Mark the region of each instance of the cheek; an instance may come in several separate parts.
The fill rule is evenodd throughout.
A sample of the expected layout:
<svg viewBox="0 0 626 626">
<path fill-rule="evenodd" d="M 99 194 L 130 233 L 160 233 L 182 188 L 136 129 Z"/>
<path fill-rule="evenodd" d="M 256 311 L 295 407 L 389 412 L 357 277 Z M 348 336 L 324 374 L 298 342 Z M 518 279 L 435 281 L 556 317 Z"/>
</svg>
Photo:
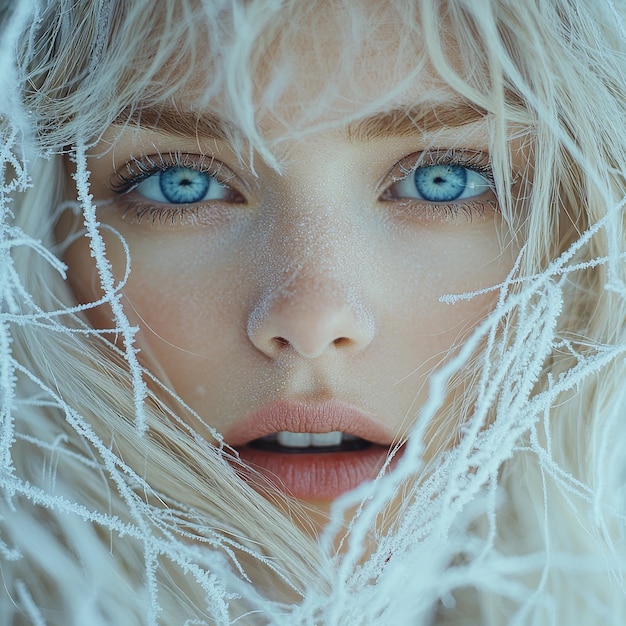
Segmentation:
<svg viewBox="0 0 626 626">
<path fill-rule="evenodd" d="M 399 249 L 398 258 L 394 269 L 389 268 L 389 275 L 396 275 L 391 288 L 396 296 L 389 298 L 388 323 L 393 327 L 395 317 L 395 333 L 404 337 L 403 351 L 431 359 L 430 366 L 435 366 L 450 348 L 463 342 L 496 305 L 499 292 L 497 288 L 476 296 L 453 303 L 442 301 L 443 296 L 471 293 L 495 287 L 504 281 L 513 266 L 517 252 L 511 245 L 502 250 L 497 225 L 492 221 L 481 224 L 473 223 L 471 228 L 458 227 L 458 234 L 451 225 L 445 233 L 418 234 Z"/>
<path fill-rule="evenodd" d="M 220 258 L 203 253 L 203 247 L 187 241 L 187 245 L 174 245 L 152 246 L 149 252 L 133 248 L 133 263 L 131 276 L 123 291 L 125 309 L 131 320 L 141 328 L 138 340 L 141 350 L 140 357 L 145 365 L 166 382 L 196 410 L 206 411 L 206 399 L 216 397 L 224 372 L 230 368 L 233 355 L 242 353 L 242 341 L 246 326 L 244 317 L 246 288 L 241 279 L 241 262 L 235 257 Z"/>
<path fill-rule="evenodd" d="M 138 269 L 124 290 L 126 308 L 142 330 L 141 340 L 149 345 L 154 355 L 162 364 L 167 365 L 175 358 L 178 362 L 183 359 L 209 361 L 213 360 L 221 345 L 227 341 L 230 330 L 229 326 L 234 325 L 233 293 L 224 294 L 222 289 L 203 272 L 198 276 L 186 274 L 178 276 L 166 276 L 156 271 Z"/>
<path fill-rule="evenodd" d="M 154 354 L 168 351 L 172 353 L 190 352 L 208 356 L 208 346 L 214 343 L 214 335 L 224 328 L 224 321 L 230 315 L 235 296 L 232 285 L 228 286 L 230 273 L 216 264 L 202 259 L 197 248 L 192 246 L 164 245 L 154 241 L 149 245 L 133 242 L 131 246 L 131 274 L 122 289 L 122 300 L 125 312 L 131 323 L 141 327 L 140 340 Z M 83 304 L 97 301 L 103 294 L 95 261 L 91 256 L 88 241 L 82 237 L 69 247 L 64 258 L 69 267 L 68 279 L 78 301 Z M 127 261 L 123 246 L 110 233 L 104 233 L 107 257 L 111 265 L 115 281 L 119 284 L 124 277 Z M 90 322 L 96 328 L 111 329 L 115 327 L 110 306 L 102 305 L 86 311 Z"/>
</svg>

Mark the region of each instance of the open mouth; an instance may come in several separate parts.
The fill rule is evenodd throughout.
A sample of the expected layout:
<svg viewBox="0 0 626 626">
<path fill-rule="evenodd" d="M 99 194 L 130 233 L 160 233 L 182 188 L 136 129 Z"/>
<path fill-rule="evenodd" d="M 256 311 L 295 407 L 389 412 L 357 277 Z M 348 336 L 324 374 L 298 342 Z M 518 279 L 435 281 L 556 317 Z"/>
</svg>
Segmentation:
<svg viewBox="0 0 626 626">
<path fill-rule="evenodd" d="M 280 431 L 253 440 L 248 445 L 253 448 L 272 452 L 291 453 L 295 454 L 310 453 L 353 452 L 370 447 L 372 443 L 358 436 L 338 431 L 333 431 L 326 433 L 315 433 Z"/>
<path fill-rule="evenodd" d="M 237 450 L 242 461 L 280 490 L 299 499 L 311 501 L 329 501 L 369 480 L 373 480 L 385 465 L 393 437 L 383 425 L 384 421 L 378 420 L 351 406 L 336 400 L 314 402 L 281 400 L 262 407 L 242 420 L 238 420 L 224 436 L 229 445 Z"/>
<path fill-rule="evenodd" d="M 312 501 L 329 501 L 355 488 L 365 481 L 374 479 L 385 463 L 389 450 L 388 446 L 379 445 L 357 436 L 339 431 L 319 433 L 280 431 L 257 438 L 238 448 L 241 460 L 260 473 L 279 489 L 297 498 Z"/>
</svg>

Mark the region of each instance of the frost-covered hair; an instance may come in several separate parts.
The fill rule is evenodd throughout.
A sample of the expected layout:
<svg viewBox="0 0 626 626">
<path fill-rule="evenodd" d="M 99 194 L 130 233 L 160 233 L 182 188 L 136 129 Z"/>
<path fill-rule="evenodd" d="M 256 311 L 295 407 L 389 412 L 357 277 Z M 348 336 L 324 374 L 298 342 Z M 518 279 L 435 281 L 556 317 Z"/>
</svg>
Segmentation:
<svg viewBox="0 0 626 626">
<path fill-rule="evenodd" d="M 0 191 L 0 371 L 1 403 L 0 620 L 1 624 L 326 624 L 608 624 L 625 624 L 626 506 L 625 289 L 626 39 L 623 0 L 391 0 L 380 2 L 285 0 L 80 0 L 0 1 L 1 186 Z M 247 138 L 245 146 L 234 143 L 244 161 L 262 158 L 280 170 L 280 141 L 386 108 L 427 65 L 464 100 L 487 113 L 492 159 L 504 217 L 523 247 L 517 265 L 499 290 L 498 306 L 430 380 L 430 399 L 419 412 L 405 452 L 394 470 L 338 501 L 336 516 L 319 540 L 292 521 L 307 514 L 279 493 L 262 497 L 239 476 L 235 455 L 209 427 L 191 429 L 187 408 L 139 361 L 135 333 L 121 306 L 121 284 L 114 281 L 89 189 L 86 150 L 114 120 L 135 120 L 145 106 L 169 105 L 201 66 L 211 78 L 198 95 L 197 108 L 215 101 Z M 55 226 L 71 187 L 77 199 L 69 208 L 82 214 L 103 289 L 122 340 L 111 345 L 110 334 L 89 327 L 84 312 L 99 303 L 77 305 L 67 285 Z M 297 82 L 292 52 L 303 36 L 322 51 L 328 36 L 345 44 L 314 101 L 305 97 L 280 138 L 265 139 L 257 123 Z M 343 111 L 339 91 L 359 97 L 354 68 L 365 51 L 376 51 L 379 27 L 388 12 L 396 13 L 398 51 L 424 44 L 413 69 L 389 67 L 398 89 Z M 424 434 L 436 415 L 462 434 L 427 465 L 422 460 Z M 522 181 L 511 180 L 511 142 L 515 137 L 532 158 Z M 514 182 L 523 190 L 515 198 L 506 192 Z M 64 164 L 74 161 L 75 177 L 67 177 Z M 472 294 L 450 294 L 450 306 Z M 345 526 L 343 511 L 358 511 Z"/>
</svg>

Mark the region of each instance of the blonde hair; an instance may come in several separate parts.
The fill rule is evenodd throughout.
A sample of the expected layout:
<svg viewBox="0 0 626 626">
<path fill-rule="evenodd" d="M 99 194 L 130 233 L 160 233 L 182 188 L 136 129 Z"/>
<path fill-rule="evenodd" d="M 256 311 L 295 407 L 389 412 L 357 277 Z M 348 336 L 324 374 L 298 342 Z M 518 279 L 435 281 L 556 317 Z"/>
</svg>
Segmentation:
<svg viewBox="0 0 626 626">
<path fill-rule="evenodd" d="M 478 623 L 482 624 L 623 623 L 626 615 L 623 585 L 626 441 L 623 424 L 626 331 L 623 197 L 626 156 L 625 37 L 619 10 L 610 0 L 484 0 L 399 0 L 379 4 L 266 0 L 157 3 L 57 0 L 29 12 L 26 1 L 2 12 L 5 79 L 2 115 L 4 142 L 4 196 L 11 198 L 14 217 L 7 216 L 4 234 L 3 383 L 4 419 L 0 453 L 3 459 L 2 556 L 7 596 L 0 601 L 1 623 L 148 623 L 357 624 Z M 199 66 L 212 77 L 196 106 L 217 100 L 249 142 L 231 141 L 253 168 L 255 153 L 280 170 L 280 142 L 385 108 L 412 83 L 425 65 L 489 120 L 491 155 L 504 218 L 524 246 L 515 271 L 500 289 L 500 305 L 431 379 L 431 398 L 418 417 L 402 465 L 349 497 L 320 542 L 293 523 L 307 513 L 268 487 L 263 498 L 240 477 L 234 454 L 208 426 L 199 432 L 188 426 L 191 411 L 138 362 L 132 329 L 121 308 L 112 307 L 126 346 L 118 349 L 88 324 L 66 283 L 53 228 L 63 209 L 64 154 L 75 160 L 79 203 L 105 285 L 107 267 L 88 187 L 84 148 L 116 120 L 132 120 L 142 107 L 171 105 L 180 87 L 191 84 Z M 291 53 L 303 36 L 310 40 L 314 59 L 330 36 L 346 43 L 314 102 L 306 98 L 280 138 L 269 141 L 258 128 L 258 118 L 277 109 L 299 68 Z M 385 44 L 379 31 L 383 12 L 398 14 L 397 49 L 424 48 L 411 68 L 388 68 L 398 88 L 355 112 L 343 111 L 339 94 L 359 94 L 355 68 L 363 54 Z M 443 420 L 463 428 L 463 439 L 425 468 L 420 461 L 422 436 L 446 395 L 454 397 Z M 532 164 L 520 182 L 512 180 L 510 147 L 513 136 L 522 139 Z M 396 491 L 407 496 L 387 531 L 382 523 Z M 118 305 L 121 286 L 110 283 L 103 299 Z M 358 512 L 346 530 L 337 521 L 354 505 Z M 345 536 L 346 552 L 334 554 L 333 533 Z M 362 555 L 369 533 L 376 545 L 371 557 Z M 412 573 L 417 558 L 424 572 Z"/>
</svg>

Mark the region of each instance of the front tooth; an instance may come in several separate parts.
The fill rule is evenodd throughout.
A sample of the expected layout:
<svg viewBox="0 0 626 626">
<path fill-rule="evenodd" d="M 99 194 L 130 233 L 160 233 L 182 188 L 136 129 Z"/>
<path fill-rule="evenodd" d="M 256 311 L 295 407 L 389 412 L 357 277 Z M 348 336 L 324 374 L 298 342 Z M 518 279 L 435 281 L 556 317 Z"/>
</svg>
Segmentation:
<svg viewBox="0 0 626 626">
<path fill-rule="evenodd" d="M 279 444 L 286 447 L 305 448 L 310 446 L 312 437 L 311 433 L 299 433 L 287 431 L 280 431 L 277 436 L 277 440 Z"/>
<path fill-rule="evenodd" d="M 337 446 L 341 445 L 342 441 L 342 431 L 333 431 L 326 433 L 320 433 L 312 434 L 311 439 L 311 445 L 315 447 L 326 447 Z"/>
</svg>

